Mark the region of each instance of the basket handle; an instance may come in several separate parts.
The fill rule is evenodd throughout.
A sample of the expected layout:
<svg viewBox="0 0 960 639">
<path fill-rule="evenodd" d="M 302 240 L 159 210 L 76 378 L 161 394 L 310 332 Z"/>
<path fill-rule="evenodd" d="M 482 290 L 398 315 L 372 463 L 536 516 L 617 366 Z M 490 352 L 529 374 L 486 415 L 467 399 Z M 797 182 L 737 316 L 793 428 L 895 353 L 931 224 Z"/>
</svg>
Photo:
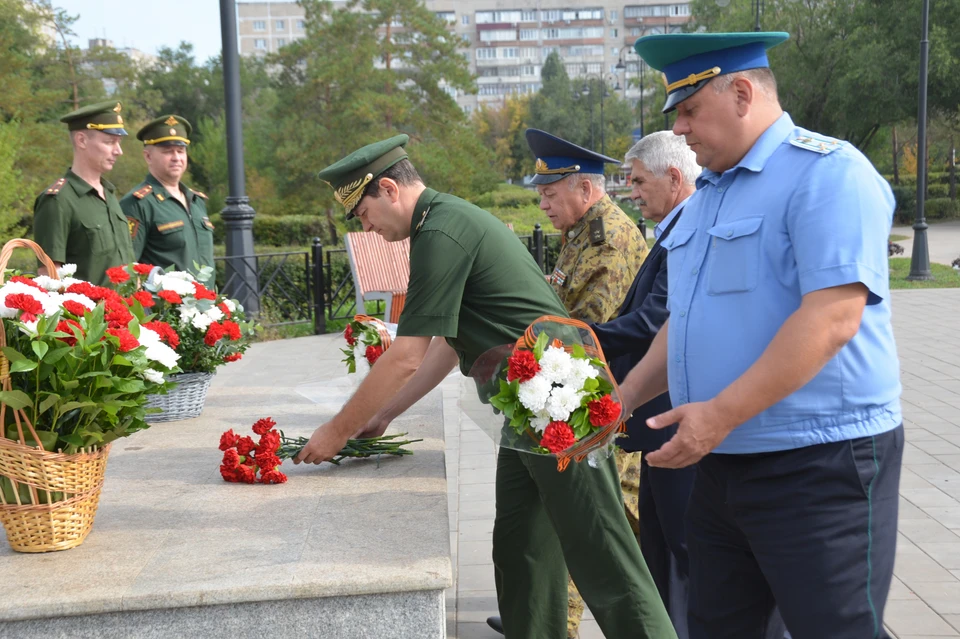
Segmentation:
<svg viewBox="0 0 960 639">
<path fill-rule="evenodd" d="M 28 248 L 33 251 L 36 257 L 47 270 L 48 276 L 52 279 L 59 279 L 56 266 L 39 245 L 34 241 L 23 238 L 15 238 L 6 242 L 0 252 L 0 283 L 3 283 L 4 273 L 15 248 Z"/>
</svg>

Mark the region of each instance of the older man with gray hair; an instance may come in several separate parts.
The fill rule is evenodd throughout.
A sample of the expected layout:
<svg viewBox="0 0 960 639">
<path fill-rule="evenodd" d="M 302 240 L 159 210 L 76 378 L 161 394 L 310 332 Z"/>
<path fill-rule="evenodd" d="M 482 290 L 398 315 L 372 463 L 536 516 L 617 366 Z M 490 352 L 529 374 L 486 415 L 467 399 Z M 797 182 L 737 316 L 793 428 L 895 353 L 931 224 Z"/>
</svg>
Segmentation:
<svg viewBox="0 0 960 639">
<path fill-rule="evenodd" d="M 657 240 L 636 276 L 616 319 L 593 326 L 616 378 L 621 381 L 644 355 L 667 317 L 667 252 L 661 245 L 679 218 L 685 202 L 695 192 L 695 181 L 701 170 L 683 138 L 667 130 L 645 136 L 627 152 L 626 161 L 631 163 L 631 196 L 638 205 L 644 217 L 657 222 L 655 232 Z M 638 535 L 642 552 L 680 639 L 687 639 L 687 586 L 689 570 L 684 530 L 684 515 L 695 475 L 693 467 L 676 470 L 651 467 L 646 463 L 646 454 L 656 450 L 673 436 L 676 426 L 656 431 L 646 426 L 646 419 L 671 409 L 669 394 L 664 393 L 636 410 L 626 424 L 628 437 L 617 440 L 630 462 L 619 466 L 627 516 Z"/>
</svg>

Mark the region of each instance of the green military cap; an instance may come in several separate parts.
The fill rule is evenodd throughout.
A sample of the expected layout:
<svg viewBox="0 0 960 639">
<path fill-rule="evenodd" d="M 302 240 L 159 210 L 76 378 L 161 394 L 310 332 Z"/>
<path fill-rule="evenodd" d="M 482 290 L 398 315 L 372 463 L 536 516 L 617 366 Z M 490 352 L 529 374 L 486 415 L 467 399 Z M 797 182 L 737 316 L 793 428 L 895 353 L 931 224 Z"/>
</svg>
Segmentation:
<svg viewBox="0 0 960 639">
<path fill-rule="evenodd" d="M 144 125 L 138 132 L 136 137 L 146 145 L 165 145 L 186 146 L 190 144 L 189 137 L 192 131 L 192 125 L 184 118 L 177 115 L 164 115 Z"/>
<path fill-rule="evenodd" d="M 334 190 L 335 199 L 345 207 L 347 221 L 355 216 L 352 212 L 361 198 L 365 188 L 372 180 L 400 161 L 408 157 L 404 147 L 410 139 L 408 135 L 402 134 L 360 148 L 332 165 L 319 172 L 318 177 L 329 184 Z"/>
<path fill-rule="evenodd" d="M 637 53 L 651 68 L 662 71 L 668 95 L 663 113 L 674 110 L 678 104 L 698 91 L 714 77 L 751 69 L 769 67 L 766 50 L 790 38 L 786 32 L 745 32 L 741 33 L 686 33 L 650 35 L 638 39 L 634 46 Z"/>
<path fill-rule="evenodd" d="M 76 110 L 61 117 L 60 121 L 67 124 L 70 131 L 89 130 L 98 130 L 113 135 L 124 136 L 128 134 L 123 127 L 123 119 L 120 114 L 122 107 L 120 102 L 112 101 L 90 105 Z"/>
</svg>

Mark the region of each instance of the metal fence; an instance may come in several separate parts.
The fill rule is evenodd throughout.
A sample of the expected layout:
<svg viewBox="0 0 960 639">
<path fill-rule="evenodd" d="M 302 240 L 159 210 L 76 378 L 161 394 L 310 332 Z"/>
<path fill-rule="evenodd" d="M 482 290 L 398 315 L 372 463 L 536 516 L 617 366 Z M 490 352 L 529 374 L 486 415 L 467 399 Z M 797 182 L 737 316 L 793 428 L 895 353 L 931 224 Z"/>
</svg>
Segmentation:
<svg viewBox="0 0 960 639">
<path fill-rule="evenodd" d="M 346 249 L 338 248 L 325 250 L 319 238 L 314 238 L 309 250 L 294 252 L 280 252 L 215 258 L 218 288 L 233 297 L 254 295 L 259 301 L 260 321 L 264 326 L 283 326 L 312 323 L 315 335 L 326 333 L 328 320 L 351 319 L 358 311 L 356 304 L 356 292 Z M 543 272 L 548 275 L 555 265 L 562 239 L 561 233 L 545 234 L 538 223 L 532 234 L 518 237 L 526 246 Z M 252 291 L 241 274 L 255 270 L 258 290 Z M 382 302 L 377 300 L 375 310 L 360 309 L 370 315 L 382 315 L 384 311 Z"/>
</svg>

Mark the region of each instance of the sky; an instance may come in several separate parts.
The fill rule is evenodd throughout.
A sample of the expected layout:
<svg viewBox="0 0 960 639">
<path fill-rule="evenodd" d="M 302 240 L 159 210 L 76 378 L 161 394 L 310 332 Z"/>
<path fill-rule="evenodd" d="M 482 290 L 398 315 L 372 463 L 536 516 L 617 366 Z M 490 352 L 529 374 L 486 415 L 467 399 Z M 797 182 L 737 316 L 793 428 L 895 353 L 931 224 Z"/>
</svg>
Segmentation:
<svg viewBox="0 0 960 639">
<path fill-rule="evenodd" d="M 145 0 L 53 0 L 53 5 L 64 9 L 71 15 L 80 17 L 73 25 L 75 44 L 85 49 L 89 39 L 104 37 L 112 41 L 117 48 L 132 47 L 153 55 L 162 47 L 176 48 L 182 40 L 192 43 L 197 63 L 203 63 L 210 57 L 218 55 L 221 50 L 219 0 L 165 0 L 161 2 Z"/>
</svg>

